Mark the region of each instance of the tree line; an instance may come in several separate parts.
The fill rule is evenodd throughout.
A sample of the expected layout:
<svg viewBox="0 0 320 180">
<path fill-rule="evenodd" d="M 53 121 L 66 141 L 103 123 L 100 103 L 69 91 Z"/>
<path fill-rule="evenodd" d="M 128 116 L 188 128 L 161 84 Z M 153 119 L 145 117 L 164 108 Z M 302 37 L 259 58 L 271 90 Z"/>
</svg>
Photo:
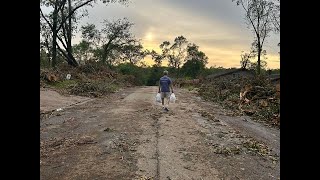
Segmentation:
<svg viewBox="0 0 320 180">
<path fill-rule="evenodd" d="M 106 19 L 102 23 L 102 28 L 98 29 L 95 24 L 87 24 L 79 27 L 80 19 L 89 15 L 86 7 L 95 5 L 99 2 L 95 0 L 40 0 L 40 6 L 40 62 L 54 68 L 60 62 L 65 62 L 71 66 L 75 67 L 90 62 L 96 62 L 111 67 L 118 66 L 122 63 L 128 63 L 134 65 L 141 64 L 141 60 L 148 56 L 152 58 L 155 63 L 152 68 L 160 68 L 165 60 L 168 62 L 168 67 L 177 78 L 184 76 L 194 78 L 205 72 L 208 59 L 205 53 L 199 50 L 199 46 L 194 43 L 189 42 L 183 35 L 176 37 L 173 42 L 165 41 L 159 45 L 162 52 L 158 53 L 154 50 L 147 50 L 143 48 L 141 41 L 132 34 L 131 29 L 134 24 L 126 18 L 111 21 Z M 266 52 L 263 48 L 266 37 L 272 32 L 280 33 L 280 1 L 254 0 L 236 0 L 237 5 L 242 6 L 246 13 L 246 19 L 249 26 L 254 32 L 254 39 L 250 53 L 242 53 L 240 63 L 242 68 L 256 68 L 259 75 L 266 64 L 261 58 L 265 56 Z M 125 5 L 129 4 L 129 0 L 101 0 L 106 5 L 113 3 L 119 3 Z M 81 41 L 77 44 L 71 45 L 76 32 L 81 32 Z M 41 7 L 46 7 L 51 9 L 50 13 L 45 14 Z M 257 56 L 257 62 L 249 61 Z"/>
</svg>

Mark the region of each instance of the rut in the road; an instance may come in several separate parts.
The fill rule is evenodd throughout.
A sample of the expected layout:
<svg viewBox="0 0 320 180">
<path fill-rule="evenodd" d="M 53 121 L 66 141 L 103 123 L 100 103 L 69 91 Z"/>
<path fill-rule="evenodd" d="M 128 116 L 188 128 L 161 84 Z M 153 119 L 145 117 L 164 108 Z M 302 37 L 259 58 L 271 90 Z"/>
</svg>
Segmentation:
<svg viewBox="0 0 320 180">
<path fill-rule="evenodd" d="M 157 118 L 155 122 L 156 134 L 156 153 L 155 155 L 157 164 L 156 171 L 156 179 L 159 180 L 160 178 L 160 167 L 159 152 L 159 125 L 160 127 L 159 123 L 159 119 Z"/>
</svg>

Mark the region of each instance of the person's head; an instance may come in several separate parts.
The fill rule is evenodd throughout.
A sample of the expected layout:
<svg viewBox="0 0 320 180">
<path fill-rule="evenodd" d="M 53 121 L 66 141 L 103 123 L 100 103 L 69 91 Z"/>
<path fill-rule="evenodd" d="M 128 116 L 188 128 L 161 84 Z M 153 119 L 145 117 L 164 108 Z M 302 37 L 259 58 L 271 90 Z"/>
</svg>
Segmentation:
<svg viewBox="0 0 320 180">
<path fill-rule="evenodd" d="M 168 71 L 166 69 L 163 73 L 164 75 L 168 75 Z"/>
</svg>

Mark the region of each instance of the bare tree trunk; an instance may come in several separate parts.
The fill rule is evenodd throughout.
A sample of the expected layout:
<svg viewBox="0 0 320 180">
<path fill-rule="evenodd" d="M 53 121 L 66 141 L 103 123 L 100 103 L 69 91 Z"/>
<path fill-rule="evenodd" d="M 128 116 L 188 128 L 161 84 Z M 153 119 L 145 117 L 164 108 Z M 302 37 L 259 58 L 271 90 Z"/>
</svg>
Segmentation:
<svg viewBox="0 0 320 180">
<path fill-rule="evenodd" d="M 78 67 L 79 64 L 78 63 L 72 54 L 73 53 L 68 52 L 68 64 L 75 67 Z"/>
<path fill-rule="evenodd" d="M 68 6 L 69 14 L 69 22 L 68 26 L 67 31 L 68 42 L 67 43 L 68 53 L 72 54 L 72 44 L 71 46 L 72 42 L 71 44 L 72 40 L 72 15 L 70 13 L 72 12 L 71 1 L 72 0 L 68 0 L 68 4 L 69 8 Z"/>
<path fill-rule="evenodd" d="M 178 65 L 178 67 L 177 78 L 179 78 L 180 74 L 180 65 Z"/>
<path fill-rule="evenodd" d="M 73 55 L 72 46 L 72 16 L 73 12 L 72 11 L 71 0 L 68 0 L 68 19 L 69 17 L 68 21 L 70 21 L 66 24 L 67 30 L 67 50 L 66 48 L 68 55 L 68 64 L 72 66 L 76 67 L 78 66 L 78 62 L 76 60 Z"/>
<path fill-rule="evenodd" d="M 55 67 L 57 63 L 57 46 L 56 48 L 57 42 L 57 33 L 58 33 L 56 29 L 57 28 L 58 12 L 58 5 L 56 2 L 53 14 L 53 26 L 52 24 L 53 29 L 52 44 L 52 67 Z"/>
<path fill-rule="evenodd" d="M 111 42 L 115 39 L 110 39 L 106 45 L 104 45 L 103 50 L 102 63 L 105 64 L 106 63 L 110 63 L 109 65 L 111 65 L 111 61 L 110 59 L 110 62 L 107 62 L 106 60 L 109 55 L 110 48 Z"/>
<path fill-rule="evenodd" d="M 259 42 L 258 45 L 258 57 L 257 70 L 257 74 L 260 75 L 261 66 L 261 62 L 260 64 L 261 60 L 260 62 L 261 54 L 261 47 Z"/>
<path fill-rule="evenodd" d="M 74 57 L 73 58 L 72 51 L 71 40 L 72 36 L 71 31 L 72 23 L 71 25 L 72 16 L 76 10 L 94 1 L 92 0 L 88 0 L 79 5 L 73 9 L 71 7 L 71 0 L 68 0 L 69 7 L 69 11 L 68 16 L 64 19 L 62 19 L 62 21 L 58 27 L 58 12 L 62 9 L 63 9 L 66 2 L 66 0 L 61 0 L 63 1 L 58 0 L 54 0 L 53 3 L 54 3 L 54 7 L 52 21 L 53 21 L 51 26 L 51 24 L 47 19 L 42 12 L 41 7 L 40 10 L 42 16 L 46 21 L 50 27 L 52 32 L 52 60 L 52 67 L 55 67 L 57 64 L 57 50 L 61 51 L 61 50 L 60 46 L 59 48 L 57 42 L 58 34 L 59 30 L 66 24 L 67 20 L 69 20 L 69 26 L 68 31 L 70 32 L 68 35 L 68 39 L 70 39 L 66 42 L 68 48 L 66 48 L 68 54 L 67 57 L 68 64 L 73 64 L 73 66 L 78 66 L 78 64 Z"/>
<path fill-rule="evenodd" d="M 74 67 L 76 67 L 79 65 L 75 58 L 74 57 L 72 51 L 72 13 L 71 0 L 68 0 L 68 16 L 67 14 L 68 21 L 64 21 L 64 24 L 60 27 L 62 27 L 65 39 L 66 43 L 66 47 L 64 46 L 67 53 L 62 52 L 65 57 L 68 63 L 68 65 L 70 65 Z M 61 10 L 62 19 L 65 19 L 63 10 Z M 60 41 L 62 42 L 62 40 L 60 37 Z"/>
<path fill-rule="evenodd" d="M 57 33 L 55 30 L 53 33 L 52 39 L 53 37 L 52 44 L 52 67 L 55 67 L 57 63 L 57 46 L 56 48 L 57 43 L 56 41 L 57 37 Z M 53 26 L 54 28 L 56 27 L 54 22 Z"/>
</svg>

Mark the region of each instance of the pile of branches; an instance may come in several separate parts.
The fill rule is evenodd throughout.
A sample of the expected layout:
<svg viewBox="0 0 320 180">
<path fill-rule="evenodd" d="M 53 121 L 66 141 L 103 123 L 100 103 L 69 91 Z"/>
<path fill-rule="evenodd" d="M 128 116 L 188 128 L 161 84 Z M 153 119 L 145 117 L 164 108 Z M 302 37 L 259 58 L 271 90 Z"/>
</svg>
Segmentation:
<svg viewBox="0 0 320 180">
<path fill-rule="evenodd" d="M 40 69 L 40 87 L 47 88 L 51 88 L 63 93 L 85 96 L 94 97 L 98 97 L 112 93 L 123 87 L 128 87 L 132 86 L 132 77 L 118 73 L 112 70 L 107 66 L 98 63 L 92 62 L 75 68 L 65 64 L 63 64 L 54 69 L 53 68 L 47 69 Z M 67 74 L 71 74 L 71 78 L 67 79 Z"/>
<path fill-rule="evenodd" d="M 274 84 L 269 80 L 262 76 L 258 77 L 251 78 L 235 77 L 223 77 L 214 79 L 214 81 L 205 80 L 199 89 L 199 94 L 206 99 L 219 103 L 225 107 L 236 111 L 240 115 L 247 115 L 253 117 L 253 120 L 259 121 L 267 124 L 273 126 L 280 127 L 280 84 Z"/>
</svg>

